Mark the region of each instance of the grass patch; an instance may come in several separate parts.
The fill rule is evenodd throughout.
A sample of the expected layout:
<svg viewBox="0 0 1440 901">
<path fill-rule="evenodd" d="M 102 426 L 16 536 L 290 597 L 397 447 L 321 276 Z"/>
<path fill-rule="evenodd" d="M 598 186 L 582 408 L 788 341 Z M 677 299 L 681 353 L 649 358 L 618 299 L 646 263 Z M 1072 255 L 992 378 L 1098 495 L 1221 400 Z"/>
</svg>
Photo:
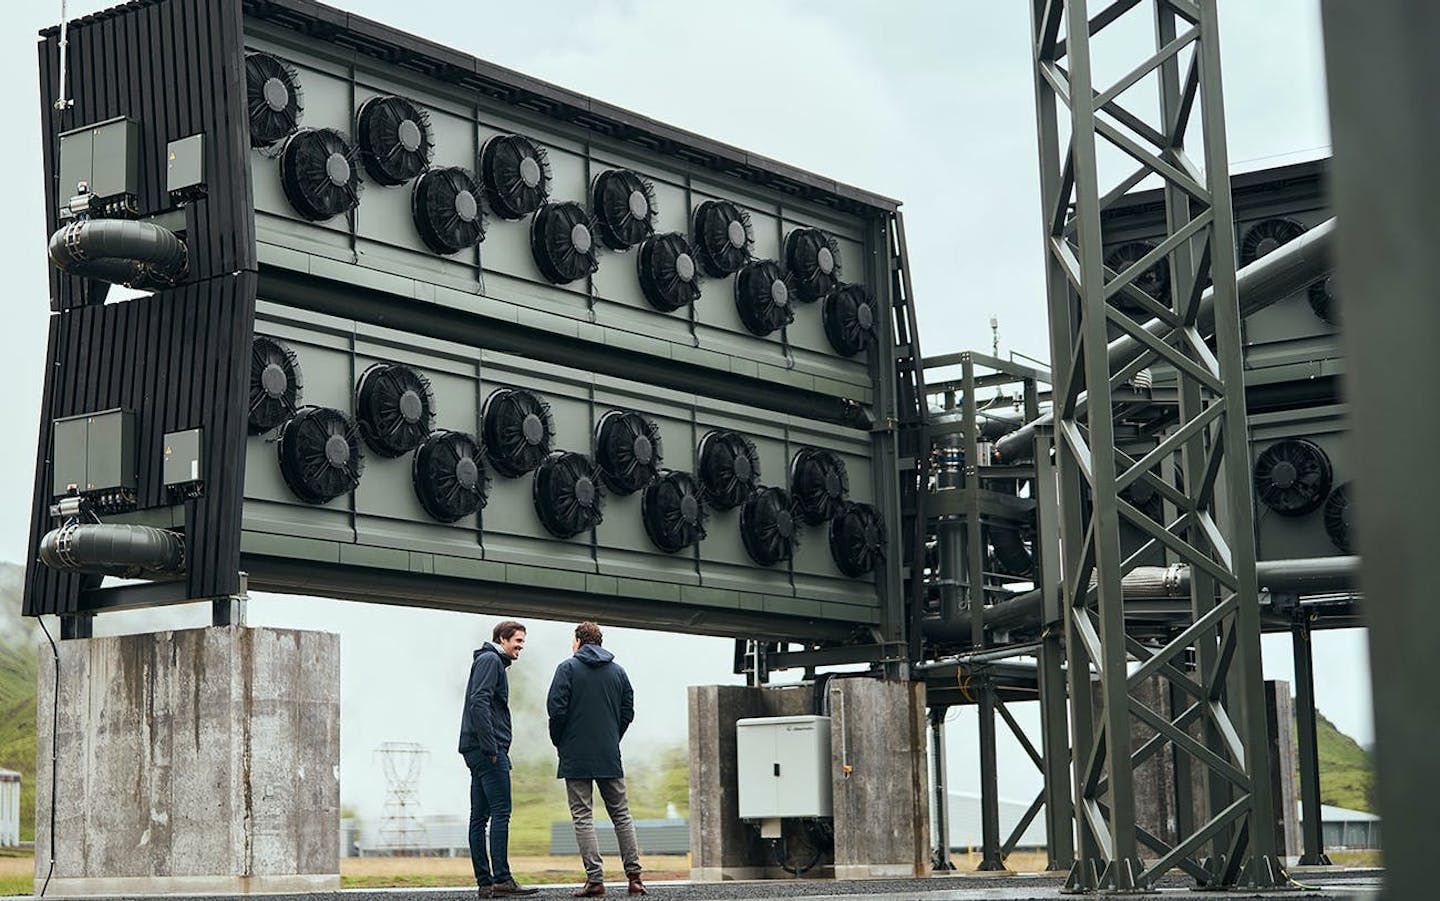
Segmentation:
<svg viewBox="0 0 1440 901">
<path fill-rule="evenodd" d="M 1383 867 L 1382 851 L 1376 850 L 1349 850 L 1347 851 L 1326 851 L 1333 865 L 1341 866 L 1371 868 L 1378 868 Z"/>
</svg>

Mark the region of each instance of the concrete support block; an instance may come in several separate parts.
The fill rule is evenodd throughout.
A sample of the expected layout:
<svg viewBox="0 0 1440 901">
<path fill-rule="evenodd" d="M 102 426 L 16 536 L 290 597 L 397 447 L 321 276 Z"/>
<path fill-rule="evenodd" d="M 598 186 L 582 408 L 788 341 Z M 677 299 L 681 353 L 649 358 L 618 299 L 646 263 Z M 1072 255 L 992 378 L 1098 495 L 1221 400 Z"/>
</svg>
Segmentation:
<svg viewBox="0 0 1440 901">
<path fill-rule="evenodd" d="M 46 894 L 103 896 L 194 892 L 235 893 L 338 890 L 339 730 L 339 638 L 332 633 L 225 627 L 68 641 L 60 643 L 54 869 Z M 55 670 L 46 647 L 38 672 L 36 893 L 45 880 L 50 864 L 51 705 L 56 699 Z"/>
<path fill-rule="evenodd" d="M 1277 851 L 1283 856 L 1298 859 L 1302 851 L 1298 810 L 1298 755 L 1294 704 L 1289 681 L 1269 680 L 1264 683 L 1268 731 L 1267 750 L 1270 756 L 1273 805 L 1276 817 L 1275 830 Z"/>
<path fill-rule="evenodd" d="M 834 785 L 835 878 L 839 879 L 928 876 L 930 851 L 930 798 L 928 782 L 924 684 L 863 679 L 836 679 L 829 684 Z"/>
</svg>

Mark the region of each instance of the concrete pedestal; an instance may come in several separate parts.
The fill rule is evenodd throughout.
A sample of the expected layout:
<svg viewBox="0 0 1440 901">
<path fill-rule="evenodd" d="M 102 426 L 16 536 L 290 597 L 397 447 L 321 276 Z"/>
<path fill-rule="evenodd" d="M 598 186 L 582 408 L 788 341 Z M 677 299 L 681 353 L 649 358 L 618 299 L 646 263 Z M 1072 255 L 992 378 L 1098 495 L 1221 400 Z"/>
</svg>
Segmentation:
<svg viewBox="0 0 1440 901">
<path fill-rule="evenodd" d="M 48 895 L 289 892 L 338 889 L 339 731 L 339 639 L 335 634 L 234 626 L 70 641 L 60 643 L 54 868 Z M 45 881 L 50 861 L 52 702 L 56 701 L 55 669 L 46 646 L 39 666 L 36 824 L 36 893 Z"/>
</svg>

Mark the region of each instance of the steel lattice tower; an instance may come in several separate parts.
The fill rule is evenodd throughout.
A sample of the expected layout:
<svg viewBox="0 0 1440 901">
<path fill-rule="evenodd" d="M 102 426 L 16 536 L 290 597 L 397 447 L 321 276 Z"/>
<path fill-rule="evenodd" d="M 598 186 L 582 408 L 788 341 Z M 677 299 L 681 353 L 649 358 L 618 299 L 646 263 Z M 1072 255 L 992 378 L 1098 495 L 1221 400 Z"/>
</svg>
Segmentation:
<svg viewBox="0 0 1440 901">
<path fill-rule="evenodd" d="M 412 854 L 424 846 L 427 832 L 421 817 L 421 806 L 417 796 L 418 781 L 429 752 L 421 744 L 410 742 L 384 742 L 376 749 L 386 781 L 386 796 L 379 833 L 383 844 L 392 854 Z"/>
</svg>

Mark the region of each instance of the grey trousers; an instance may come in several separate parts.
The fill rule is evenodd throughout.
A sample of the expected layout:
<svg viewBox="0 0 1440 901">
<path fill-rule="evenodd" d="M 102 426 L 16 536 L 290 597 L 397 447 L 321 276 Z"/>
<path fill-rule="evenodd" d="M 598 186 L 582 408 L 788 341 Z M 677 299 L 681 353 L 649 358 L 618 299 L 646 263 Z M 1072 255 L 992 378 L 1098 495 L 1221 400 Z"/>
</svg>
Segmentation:
<svg viewBox="0 0 1440 901">
<path fill-rule="evenodd" d="M 614 828 L 626 876 L 640 873 L 641 867 L 637 842 L 633 823 L 629 810 L 624 778 L 610 779 L 566 779 L 567 796 L 577 841 L 589 883 L 604 883 L 603 861 L 594 829 L 592 785 L 597 785 Z"/>
</svg>

